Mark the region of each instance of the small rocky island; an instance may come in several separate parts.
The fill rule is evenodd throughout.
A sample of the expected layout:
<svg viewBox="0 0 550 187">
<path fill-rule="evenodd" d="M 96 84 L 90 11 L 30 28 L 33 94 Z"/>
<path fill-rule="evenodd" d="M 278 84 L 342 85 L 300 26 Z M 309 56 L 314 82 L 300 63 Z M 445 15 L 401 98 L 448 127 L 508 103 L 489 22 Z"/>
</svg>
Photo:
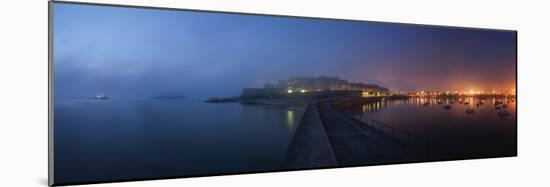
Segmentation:
<svg viewBox="0 0 550 187">
<path fill-rule="evenodd" d="M 228 97 L 226 98 L 211 98 L 205 101 L 205 102 L 210 103 L 226 103 L 239 102 L 240 98 L 241 97 Z"/>
</svg>

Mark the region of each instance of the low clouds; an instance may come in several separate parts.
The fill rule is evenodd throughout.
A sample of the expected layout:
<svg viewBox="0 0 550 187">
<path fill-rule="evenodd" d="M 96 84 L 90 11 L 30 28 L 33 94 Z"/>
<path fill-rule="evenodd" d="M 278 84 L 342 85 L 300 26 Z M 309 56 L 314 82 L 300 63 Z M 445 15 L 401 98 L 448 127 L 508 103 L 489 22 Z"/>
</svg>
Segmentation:
<svg viewBox="0 0 550 187">
<path fill-rule="evenodd" d="M 515 85 L 515 33 L 509 32 L 448 29 L 391 24 L 301 19 L 277 17 L 253 16 L 124 8 L 61 4 L 55 4 L 54 39 L 55 97 L 70 97 L 89 96 L 101 92 L 114 97 L 135 98 L 174 93 L 199 98 L 238 95 L 242 87 L 257 87 L 293 76 L 336 76 L 356 82 L 376 83 L 397 90 L 430 89 L 468 89 L 472 86 L 481 87 L 506 87 Z"/>
</svg>

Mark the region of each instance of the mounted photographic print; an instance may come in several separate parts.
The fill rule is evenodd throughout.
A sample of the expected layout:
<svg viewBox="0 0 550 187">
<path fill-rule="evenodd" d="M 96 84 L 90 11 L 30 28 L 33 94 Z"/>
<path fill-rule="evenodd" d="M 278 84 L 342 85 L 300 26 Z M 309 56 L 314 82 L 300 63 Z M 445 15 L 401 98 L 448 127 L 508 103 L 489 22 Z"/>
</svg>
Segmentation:
<svg viewBox="0 0 550 187">
<path fill-rule="evenodd" d="M 516 50 L 517 44 L 516 31 L 285 16 L 66 2 L 50 2 L 49 79 L 49 173 L 50 185 L 63 185 L 220 175 L 424 162 L 517 156 L 517 144 Z"/>
</svg>

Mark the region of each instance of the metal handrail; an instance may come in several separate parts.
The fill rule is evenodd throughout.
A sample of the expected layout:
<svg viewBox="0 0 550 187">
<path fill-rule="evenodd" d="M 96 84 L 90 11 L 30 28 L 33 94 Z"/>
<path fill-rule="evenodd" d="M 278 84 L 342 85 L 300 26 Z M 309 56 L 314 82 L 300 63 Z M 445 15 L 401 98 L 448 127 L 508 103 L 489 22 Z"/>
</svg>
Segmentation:
<svg viewBox="0 0 550 187">
<path fill-rule="evenodd" d="M 425 150 L 428 157 L 430 157 L 430 149 L 431 145 L 430 140 L 426 138 L 412 133 L 405 130 L 401 129 L 391 126 L 379 121 L 369 118 L 363 115 L 356 115 L 350 112 L 344 112 L 347 116 L 360 122 L 372 128 L 373 129 L 381 132 L 381 134 L 389 137 L 399 142 L 400 142 L 409 147 L 415 147 L 420 148 Z"/>
</svg>

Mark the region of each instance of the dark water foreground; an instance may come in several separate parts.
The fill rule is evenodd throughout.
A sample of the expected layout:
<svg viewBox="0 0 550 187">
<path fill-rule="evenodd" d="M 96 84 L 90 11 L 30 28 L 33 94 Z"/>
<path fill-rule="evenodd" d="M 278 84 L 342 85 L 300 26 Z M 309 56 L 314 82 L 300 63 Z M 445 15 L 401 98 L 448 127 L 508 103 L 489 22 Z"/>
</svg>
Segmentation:
<svg viewBox="0 0 550 187">
<path fill-rule="evenodd" d="M 517 120 L 515 100 L 503 98 L 488 98 L 482 99 L 470 97 L 459 99 L 412 98 L 405 100 L 385 100 L 348 108 L 352 112 L 359 116 L 374 120 L 412 134 L 416 137 L 422 137 L 429 141 L 429 148 L 430 160 L 441 160 L 512 156 L 517 155 Z M 500 100 L 506 104 L 506 108 L 497 109 L 494 104 Z M 504 109 L 511 115 L 505 116 L 497 115 Z M 474 113 L 467 113 L 466 109 L 473 109 Z M 481 99 L 484 105 L 476 105 Z M 445 108 L 446 105 L 451 107 Z"/>
<path fill-rule="evenodd" d="M 258 105 L 244 105 L 237 103 L 212 104 L 184 99 L 168 100 L 149 99 L 143 100 L 114 100 L 69 99 L 55 101 L 54 109 L 55 183 L 64 183 L 181 176 L 260 171 L 279 169 L 291 140 L 303 114 L 304 107 L 289 107 Z"/>
<path fill-rule="evenodd" d="M 437 99 L 412 98 L 404 100 L 382 100 L 348 107 L 344 110 L 335 108 L 328 102 L 318 102 L 314 105 L 293 107 L 261 101 L 251 104 L 228 103 L 214 104 L 185 99 L 107 100 L 77 99 L 56 100 L 54 107 L 55 137 L 55 183 L 64 183 L 207 175 L 293 169 L 319 168 L 439 160 L 513 156 L 517 154 L 516 102 L 502 100 L 508 106 L 504 109 L 496 109 L 494 104 L 498 99 L 484 99 L 484 104 L 477 107 L 478 98 L 464 98 L 463 102 Z M 403 142 L 403 137 L 394 139 L 393 132 L 387 130 L 394 128 L 429 141 L 429 148 L 413 146 Z M 507 110 L 510 116 L 499 116 L 497 112 Z M 474 109 L 475 113 L 466 113 L 466 109 Z M 378 123 L 368 123 L 371 119 Z"/>
<path fill-rule="evenodd" d="M 342 102 L 336 100 L 319 101 L 316 108 L 318 121 L 315 125 L 323 129 L 325 133 L 313 133 L 303 130 L 302 126 L 298 129 L 291 145 L 297 144 L 301 146 L 291 146 L 287 158 L 295 158 L 285 163 L 294 164 L 288 169 L 299 168 L 322 168 L 340 166 L 356 166 L 427 161 L 482 158 L 513 156 L 517 154 L 516 108 L 514 101 L 500 98 L 483 99 L 483 104 L 476 104 L 482 99 L 472 98 L 464 98 L 454 101 L 450 99 L 416 98 L 392 100 L 379 98 L 372 100 L 364 100 L 363 104 L 351 105 L 346 101 L 347 108 L 338 108 Z M 320 139 L 329 142 L 331 154 L 326 154 L 324 149 L 311 149 L 319 146 Z M 333 154 L 336 164 L 331 164 L 330 158 Z M 499 100 L 507 106 L 495 105 Z M 498 115 L 504 111 L 510 115 Z M 320 158 L 325 158 L 324 162 L 315 159 Z"/>
</svg>

